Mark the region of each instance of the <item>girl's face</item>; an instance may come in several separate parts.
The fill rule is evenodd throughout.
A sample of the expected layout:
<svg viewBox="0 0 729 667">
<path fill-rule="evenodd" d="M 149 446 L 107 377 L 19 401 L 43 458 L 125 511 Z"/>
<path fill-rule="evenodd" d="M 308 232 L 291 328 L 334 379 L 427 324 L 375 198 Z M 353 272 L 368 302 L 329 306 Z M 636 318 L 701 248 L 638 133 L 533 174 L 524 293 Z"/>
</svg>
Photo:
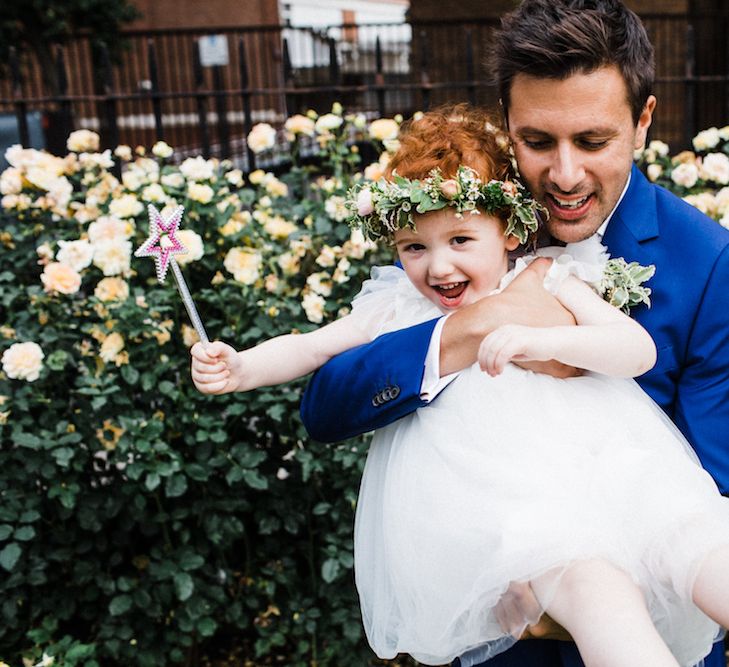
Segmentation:
<svg viewBox="0 0 729 667">
<path fill-rule="evenodd" d="M 394 239 L 400 260 L 408 277 L 418 290 L 445 313 L 472 303 L 489 294 L 498 287 L 500 281 L 508 269 L 508 251 L 516 248 L 518 244 L 516 237 L 504 235 L 502 222 L 496 217 L 482 213 L 478 214 L 464 213 L 462 218 L 457 218 L 455 209 L 448 207 L 415 217 L 416 229 L 401 229 L 395 232 Z"/>
</svg>

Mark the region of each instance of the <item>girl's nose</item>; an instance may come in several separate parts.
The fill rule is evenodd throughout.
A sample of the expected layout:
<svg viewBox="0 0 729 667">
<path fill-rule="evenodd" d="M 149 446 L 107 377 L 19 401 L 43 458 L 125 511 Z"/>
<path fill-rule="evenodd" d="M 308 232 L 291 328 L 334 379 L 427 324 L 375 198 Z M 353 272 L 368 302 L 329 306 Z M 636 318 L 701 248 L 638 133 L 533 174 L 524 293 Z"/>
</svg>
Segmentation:
<svg viewBox="0 0 729 667">
<path fill-rule="evenodd" d="M 453 264 L 450 260 L 446 253 L 442 252 L 433 253 L 429 266 L 429 273 L 433 279 L 442 279 L 452 274 L 454 270 Z"/>
</svg>

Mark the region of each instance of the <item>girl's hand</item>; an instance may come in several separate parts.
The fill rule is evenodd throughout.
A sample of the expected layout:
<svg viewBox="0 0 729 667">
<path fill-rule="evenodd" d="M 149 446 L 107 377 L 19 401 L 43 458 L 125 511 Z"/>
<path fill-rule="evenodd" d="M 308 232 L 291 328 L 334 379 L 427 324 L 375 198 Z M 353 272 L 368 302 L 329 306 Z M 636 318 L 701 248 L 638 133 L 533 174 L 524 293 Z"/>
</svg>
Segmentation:
<svg viewBox="0 0 729 667">
<path fill-rule="evenodd" d="M 216 341 L 205 346 L 198 342 L 194 344 L 190 351 L 192 356 L 191 373 L 194 384 L 199 391 L 205 394 L 223 394 L 232 392 L 238 389 L 243 372 L 243 363 L 235 349 L 223 342 Z"/>
<path fill-rule="evenodd" d="M 501 326 L 485 337 L 479 346 L 478 361 L 481 369 L 492 376 L 496 376 L 503 372 L 505 365 L 511 361 L 523 362 L 532 361 L 545 361 L 555 358 L 555 350 L 553 338 L 550 334 L 549 328 L 541 327 L 532 327 L 511 324 Z"/>
</svg>

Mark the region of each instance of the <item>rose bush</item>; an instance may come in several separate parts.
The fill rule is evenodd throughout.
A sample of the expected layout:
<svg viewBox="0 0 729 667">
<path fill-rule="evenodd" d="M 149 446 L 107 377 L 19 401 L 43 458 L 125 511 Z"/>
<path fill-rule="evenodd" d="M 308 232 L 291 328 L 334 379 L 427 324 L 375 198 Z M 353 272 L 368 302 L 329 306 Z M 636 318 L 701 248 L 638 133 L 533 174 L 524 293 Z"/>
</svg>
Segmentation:
<svg viewBox="0 0 729 667">
<path fill-rule="evenodd" d="M 391 250 L 368 243 L 344 224 L 344 196 L 357 178 L 379 179 L 396 144 L 400 118 L 368 123 L 364 116 L 349 116 L 336 104 L 330 113 L 292 116 L 279 134 L 269 126 L 256 127 L 249 138 L 261 161 L 276 140 L 287 140 L 292 162 L 283 169 L 243 174 L 230 163 L 196 157 L 172 164 L 173 149 L 159 141 L 150 152 L 125 146 L 101 153 L 96 135 L 82 130 L 69 136 L 69 154 L 61 157 L 13 146 L 6 154 L 11 166 L 0 176 L 0 358 L 0 659 L 9 664 L 104 665 L 242 664 L 302 666 L 376 663 L 363 638 L 353 578 L 352 527 L 360 474 L 368 442 L 366 437 L 326 446 L 309 440 L 300 422 L 297 408 L 305 381 L 238 395 L 208 398 L 196 392 L 189 378 L 189 347 L 197 340 L 171 278 L 159 285 L 152 260 L 132 258 L 148 231 L 146 208 L 150 202 L 166 214 L 180 203 L 186 207 L 180 235 L 189 252 L 178 259 L 210 336 L 244 348 L 275 334 L 308 330 L 345 312 L 372 264 L 392 261 Z M 726 154 L 727 138 L 718 130 L 699 139 L 709 153 L 670 156 L 667 148 L 654 142 L 638 157 L 651 176 L 724 221 L 729 203 L 724 160 L 707 154 Z M 360 164 L 359 147 L 375 145 L 373 164 Z M 678 170 L 682 164 L 695 166 L 696 180 Z"/>
<path fill-rule="evenodd" d="M 0 227 L 0 573 L 0 659 L 13 666 L 52 655 L 57 665 L 198 665 L 238 656 L 245 664 L 332 665 L 373 660 L 363 638 L 352 574 L 352 520 L 367 438 L 329 446 L 310 441 L 297 417 L 304 381 L 245 394 L 212 398 L 197 394 L 189 377 L 189 347 L 197 340 L 171 278 L 159 285 L 152 260 L 132 258 L 148 231 L 147 204 L 167 212 L 180 203 L 186 207 L 180 236 L 189 253 L 178 258 L 209 334 L 243 348 L 275 334 L 307 330 L 344 312 L 374 262 L 391 262 L 390 251 L 366 242 L 341 221 L 341 202 L 358 169 L 357 141 L 367 141 L 367 123 L 336 108 L 329 115 L 299 117 L 287 127 L 291 155 L 317 150 L 319 167 L 292 165 L 281 174 L 260 170 L 246 177 L 230 163 L 192 157 L 174 166 L 169 146 L 158 142 L 150 153 L 128 147 L 100 153 L 95 133 L 75 132 L 69 139 L 70 154 L 61 157 L 13 146 L 6 154 L 11 166 L 0 177 L 2 220 Z M 250 137 L 263 160 L 272 140 L 272 130 L 261 126 Z"/>
</svg>

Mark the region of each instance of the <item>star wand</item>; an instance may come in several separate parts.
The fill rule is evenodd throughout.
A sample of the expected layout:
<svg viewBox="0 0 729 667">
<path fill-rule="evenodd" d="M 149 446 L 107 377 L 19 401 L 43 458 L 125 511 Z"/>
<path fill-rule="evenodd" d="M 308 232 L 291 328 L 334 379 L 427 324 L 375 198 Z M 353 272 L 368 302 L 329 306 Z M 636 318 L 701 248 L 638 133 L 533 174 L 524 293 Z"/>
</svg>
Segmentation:
<svg viewBox="0 0 729 667">
<path fill-rule="evenodd" d="M 149 234 L 147 239 L 134 253 L 136 257 L 154 257 L 158 282 L 163 283 L 169 267 L 171 267 L 177 287 L 187 311 L 192 324 L 203 345 L 207 345 L 209 340 L 193 300 L 179 266 L 175 259 L 175 254 L 185 254 L 187 251 L 177 236 L 179 226 L 184 210 L 184 206 L 178 206 L 168 218 L 164 219 L 157 209 L 151 203 L 148 207 L 149 219 Z"/>
</svg>

